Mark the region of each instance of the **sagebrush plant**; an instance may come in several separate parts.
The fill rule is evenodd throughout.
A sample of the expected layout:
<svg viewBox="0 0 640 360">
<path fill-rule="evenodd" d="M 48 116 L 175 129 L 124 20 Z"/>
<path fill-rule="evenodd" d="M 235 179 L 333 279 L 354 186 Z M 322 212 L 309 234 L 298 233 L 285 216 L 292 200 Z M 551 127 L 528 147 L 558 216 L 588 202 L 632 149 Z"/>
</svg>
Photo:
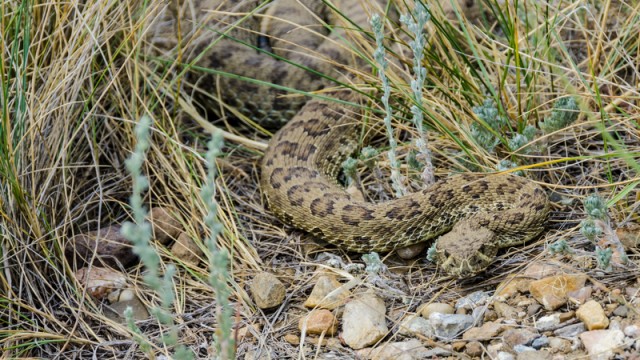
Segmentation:
<svg viewBox="0 0 640 360">
<path fill-rule="evenodd" d="M 146 220 L 148 212 L 143 203 L 142 194 L 148 189 L 149 185 L 147 178 L 142 172 L 146 153 L 150 146 L 150 130 L 152 123 L 151 117 L 144 115 L 135 126 L 136 145 L 134 150 L 125 163 L 126 167 L 132 178 L 132 194 L 130 198 L 130 204 L 133 222 L 126 221 L 122 226 L 122 235 L 133 244 L 133 251 L 140 259 L 145 268 L 144 282 L 160 297 L 160 306 L 152 307 L 150 312 L 160 323 L 168 328 L 167 332 L 162 338 L 163 343 L 170 347 L 176 347 L 176 351 L 173 356 L 177 359 L 188 359 L 193 358 L 193 354 L 184 346 L 178 344 L 178 331 L 173 320 L 172 309 L 174 301 L 173 282 L 173 277 L 176 271 L 174 265 L 167 265 L 163 276 L 160 275 L 160 258 L 157 252 L 151 244 L 152 234 L 151 224 Z M 140 341 L 143 350 L 150 352 L 149 341 L 140 335 L 140 330 L 134 327 L 135 338 Z M 131 307 L 124 313 L 128 317 L 127 322 L 129 326 L 133 326 Z"/>
<path fill-rule="evenodd" d="M 376 44 L 376 48 L 374 52 L 374 59 L 378 65 L 377 70 L 381 83 L 381 87 L 383 91 L 381 98 L 384 108 L 384 123 L 389 143 L 389 149 L 387 154 L 391 167 L 391 175 L 390 177 L 396 197 L 400 197 L 406 194 L 407 191 L 404 185 L 404 181 L 400 171 L 400 163 L 397 158 L 396 152 L 397 146 L 397 142 L 392 124 L 393 112 L 390 105 L 391 87 L 388 78 L 385 73 L 388 67 L 388 63 L 385 57 L 386 50 L 384 43 L 385 36 L 383 22 L 379 14 L 374 14 L 370 21 L 375 36 Z"/>
<path fill-rule="evenodd" d="M 206 181 L 201 191 L 201 196 L 204 202 L 207 213 L 204 221 L 209 233 L 206 243 L 209 254 L 209 282 L 213 288 L 215 293 L 218 328 L 215 341 L 218 359 L 227 360 L 235 359 L 235 342 L 233 336 L 233 308 L 229 300 L 231 293 L 229 288 L 230 278 L 229 266 L 230 262 L 230 256 L 226 249 L 219 244 L 218 239 L 224 228 L 218 217 L 219 206 L 215 198 L 217 193 L 216 179 L 217 175 L 217 168 L 216 159 L 222 154 L 223 138 L 221 131 L 215 131 L 208 144 L 208 150 L 206 155 L 207 171 Z"/>
<path fill-rule="evenodd" d="M 623 265 L 627 263 L 628 259 L 623 247 L 612 228 L 611 222 L 607 210 L 607 203 L 599 194 L 592 194 L 584 199 L 583 204 L 587 217 L 581 223 L 580 232 L 595 245 L 595 249 L 594 254 L 599 268 L 608 271 L 612 270 L 613 265 L 612 260 L 615 254 L 616 265 Z"/>
<path fill-rule="evenodd" d="M 413 95 L 412 99 L 413 103 L 410 108 L 412 115 L 412 120 L 417 132 L 417 138 L 415 142 L 419 155 L 415 157 L 424 167 L 422 174 L 422 180 L 427 185 L 433 184 L 435 181 L 434 171 L 426 133 L 424 129 L 423 100 L 423 89 L 427 73 L 426 68 L 422 65 L 426 43 L 426 34 L 424 34 L 424 29 L 430 18 L 427 6 L 420 2 L 416 2 L 415 6 L 411 14 L 405 14 L 400 17 L 400 21 L 406 26 L 413 37 L 409 44 L 413 54 L 413 66 L 412 68 L 415 78 L 411 80 L 411 88 Z M 414 169 L 418 167 L 418 164 L 413 164 Z"/>
</svg>

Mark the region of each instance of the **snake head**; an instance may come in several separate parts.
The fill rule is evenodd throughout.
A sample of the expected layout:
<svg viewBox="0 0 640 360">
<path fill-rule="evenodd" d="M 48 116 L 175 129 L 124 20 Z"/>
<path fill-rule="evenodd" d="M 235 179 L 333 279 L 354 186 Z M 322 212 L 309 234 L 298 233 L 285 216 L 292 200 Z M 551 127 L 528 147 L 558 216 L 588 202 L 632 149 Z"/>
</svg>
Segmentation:
<svg viewBox="0 0 640 360">
<path fill-rule="evenodd" d="M 486 269 L 496 256 L 498 249 L 497 240 L 494 232 L 486 228 L 474 224 L 473 220 L 469 219 L 457 223 L 452 230 L 439 238 L 436 243 L 435 248 L 435 261 L 447 274 L 460 278 L 472 276 Z"/>
</svg>

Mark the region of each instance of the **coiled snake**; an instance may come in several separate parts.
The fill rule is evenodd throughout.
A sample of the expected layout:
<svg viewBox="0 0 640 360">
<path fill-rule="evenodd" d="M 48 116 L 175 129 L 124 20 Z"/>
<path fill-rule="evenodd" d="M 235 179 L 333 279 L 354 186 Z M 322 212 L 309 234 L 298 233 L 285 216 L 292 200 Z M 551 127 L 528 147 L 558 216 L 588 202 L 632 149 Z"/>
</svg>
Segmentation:
<svg viewBox="0 0 640 360">
<path fill-rule="evenodd" d="M 341 103 L 317 98 L 291 105 L 277 96 L 283 93 L 276 88 L 241 82 L 232 78 L 220 78 L 218 86 L 226 100 L 260 120 L 277 118 L 283 110 L 296 115 L 272 137 L 262 161 L 260 185 L 269 209 L 283 221 L 347 250 L 356 252 L 387 251 L 437 238 L 435 257 L 440 267 L 449 274 L 462 277 L 482 271 L 492 260 L 500 248 L 520 244 L 538 235 L 541 231 L 549 210 L 547 195 L 538 185 L 522 177 L 507 174 L 495 175 L 477 175 L 465 174 L 448 177 L 425 190 L 386 202 L 372 203 L 359 200 L 348 194 L 336 181 L 341 162 L 356 150 L 361 129 L 358 109 L 342 103 L 355 103 L 360 100 L 353 90 L 337 90 L 325 95 L 344 101 Z M 316 34 L 327 28 L 318 24 L 337 15 L 321 1 L 278 0 L 279 4 L 272 4 L 260 27 L 272 37 L 271 46 L 274 52 L 279 51 L 293 63 L 301 64 L 320 73 L 335 73 L 334 65 L 350 62 L 348 52 L 341 51 L 337 41 L 347 33 L 338 26 L 327 37 Z M 323 87 L 323 77 L 269 56 L 236 41 L 224 39 L 213 49 L 211 66 L 228 72 L 311 91 Z M 365 25 L 372 10 L 362 8 L 364 1 L 334 1 L 335 6 L 355 24 Z M 259 44 L 254 32 L 234 28 L 236 38 L 244 37 L 252 44 Z M 331 61 L 317 61 L 323 56 Z M 385 8 L 375 7 L 373 11 L 381 11 Z"/>
</svg>

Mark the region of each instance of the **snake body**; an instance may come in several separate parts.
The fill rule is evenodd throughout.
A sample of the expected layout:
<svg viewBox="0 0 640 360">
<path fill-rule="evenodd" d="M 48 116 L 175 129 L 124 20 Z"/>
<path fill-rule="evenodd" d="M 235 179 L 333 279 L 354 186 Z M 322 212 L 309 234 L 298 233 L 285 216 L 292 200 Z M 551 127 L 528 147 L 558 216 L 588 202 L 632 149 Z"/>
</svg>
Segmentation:
<svg viewBox="0 0 640 360">
<path fill-rule="evenodd" d="M 298 98 L 292 104 L 279 97 L 285 92 L 278 88 L 243 82 L 233 77 L 221 77 L 213 81 L 200 83 L 207 90 L 206 84 L 218 84 L 209 90 L 257 121 L 279 122 L 278 118 L 282 113 L 295 114 L 292 119 L 273 136 L 262 159 L 260 184 L 268 209 L 284 222 L 347 250 L 356 252 L 387 251 L 434 239 L 440 236 L 435 247 L 435 259 L 446 272 L 458 276 L 466 276 L 485 269 L 501 248 L 522 243 L 541 233 L 549 208 L 547 197 L 540 187 L 527 179 L 512 175 L 484 175 L 462 174 L 446 178 L 425 190 L 386 202 L 372 203 L 359 200 L 347 193 L 336 181 L 343 160 L 357 149 L 361 128 L 360 115 L 357 107 L 347 105 L 361 100 L 352 90 L 337 90 L 323 94 L 340 102 L 319 98 L 309 100 Z M 262 23 L 242 12 L 239 17 L 248 19 L 240 26 L 229 26 L 235 38 L 259 45 L 255 35 L 261 31 L 270 34 L 272 50 L 295 63 L 316 71 L 312 72 L 263 54 L 253 48 L 225 38 L 204 57 L 200 64 L 227 72 L 308 91 L 316 90 L 324 86 L 323 79 L 318 73 L 331 74 L 337 64 L 349 63 L 349 52 L 341 51 L 335 39 L 341 39 L 349 33 L 343 29 L 357 24 L 366 29 L 372 11 L 384 12 L 386 2 L 337 0 L 331 3 L 351 21 L 328 34 L 323 23 L 336 19 L 335 12 L 320 0 L 277 0 L 271 4 Z M 256 1 L 202 0 L 208 8 L 228 10 L 214 20 L 214 25 L 233 24 L 235 18 L 228 19 L 229 14 L 242 8 L 247 12 L 254 8 Z M 461 7 L 472 6 L 474 1 L 459 1 Z M 361 7 L 373 2 L 371 9 Z"/>
<path fill-rule="evenodd" d="M 538 235 L 542 230 L 549 208 L 546 194 L 538 185 L 522 177 L 507 174 L 497 175 L 484 175 L 464 174 L 448 177 L 425 190 L 386 202 L 374 203 L 357 200 L 335 181 L 342 161 L 358 147 L 359 124 L 356 110 L 329 100 L 316 99 L 308 102 L 292 120 L 273 136 L 262 160 L 261 188 L 270 210 L 284 222 L 308 232 L 343 249 L 356 252 L 387 251 L 434 239 L 443 233 L 436 246 L 436 259 L 446 272 L 459 276 L 466 276 L 482 270 L 491 262 L 498 249 L 522 243 Z M 331 96 L 344 101 L 352 101 L 354 95 L 349 91 L 336 91 Z"/>
</svg>

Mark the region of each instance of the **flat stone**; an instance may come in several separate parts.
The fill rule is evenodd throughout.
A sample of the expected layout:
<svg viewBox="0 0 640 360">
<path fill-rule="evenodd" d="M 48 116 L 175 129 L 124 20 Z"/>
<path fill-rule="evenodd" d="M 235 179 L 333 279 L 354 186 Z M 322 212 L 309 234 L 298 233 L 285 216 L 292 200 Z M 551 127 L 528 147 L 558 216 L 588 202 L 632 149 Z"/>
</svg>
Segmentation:
<svg viewBox="0 0 640 360">
<path fill-rule="evenodd" d="M 585 327 L 584 323 L 576 323 L 578 324 L 574 324 L 563 327 L 558 329 L 553 332 L 555 336 L 558 336 L 568 338 L 573 338 L 586 331 L 586 327 Z"/>
<path fill-rule="evenodd" d="M 273 274 L 266 272 L 261 272 L 255 276 L 250 286 L 251 293 L 257 306 L 262 309 L 268 309 L 276 307 L 282 304 L 286 294 L 285 287 L 281 281 Z"/>
<path fill-rule="evenodd" d="M 629 308 L 628 307 L 624 305 L 619 305 L 621 306 L 617 306 L 613 312 L 613 315 L 621 317 L 627 317 L 629 310 Z"/>
<path fill-rule="evenodd" d="M 595 330 L 606 329 L 609 324 L 609 320 L 606 315 L 601 305 L 597 301 L 591 300 L 580 306 L 576 313 L 576 317 L 584 323 L 588 331 Z"/>
<path fill-rule="evenodd" d="M 403 321 L 399 327 L 398 332 L 401 335 L 407 336 L 420 335 L 427 338 L 432 338 L 434 331 L 430 322 L 430 321 L 420 316 L 414 315 L 408 317 Z"/>
<path fill-rule="evenodd" d="M 299 321 L 298 327 L 301 332 L 305 329 L 308 334 L 325 334 L 331 336 L 335 334 L 337 330 L 337 320 L 330 310 L 322 309 L 317 309 L 312 311 L 306 316 L 301 318 Z"/>
<path fill-rule="evenodd" d="M 474 327 L 467 330 L 463 335 L 463 340 L 469 340 L 486 341 L 498 336 L 504 329 L 504 325 L 496 322 L 486 322 L 480 327 Z"/>
<path fill-rule="evenodd" d="M 538 350 L 549 345 L 549 339 L 545 336 L 543 335 L 533 340 L 532 344 L 531 342 L 531 347 L 537 350 Z"/>
<path fill-rule="evenodd" d="M 454 313 L 454 309 L 451 305 L 444 303 L 431 303 L 420 306 L 419 313 L 427 320 L 432 313 L 452 314 Z"/>
<path fill-rule="evenodd" d="M 516 319 L 518 311 L 513 307 L 503 302 L 497 302 L 493 303 L 494 310 L 495 310 L 499 317 L 501 317 L 505 319 Z"/>
<path fill-rule="evenodd" d="M 452 314 L 432 313 L 429 318 L 429 321 L 433 327 L 435 336 L 447 340 L 453 340 L 460 334 L 473 325 L 474 321 L 473 315 Z"/>
<path fill-rule="evenodd" d="M 359 296 L 355 299 L 345 304 L 342 322 L 342 332 L 341 336 L 345 343 L 353 349 L 361 349 L 371 345 L 377 342 L 387 334 L 388 330 L 385 317 L 386 311 L 384 301 L 374 294 L 366 293 Z"/>
<path fill-rule="evenodd" d="M 586 276 L 582 275 L 558 275 L 534 281 L 530 284 L 530 292 L 533 297 L 548 310 L 554 310 L 564 305 L 568 299 L 567 293 L 574 291 L 583 287 L 586 281 Z"/>
<path fill-rule="evenodd" d="M 461 309 L 472 310 L 479 306 L 483 305 L 487 302 L 490 297 L 489 293 L 484 291 L 476 291 L 468 295 L 457 300 L 455 306 L 456 310 Z"/>
<path fill-rule="evenodd" d="M 549 347 L 555 351 L 562 353 L 569 353 L 572 349 L 572 342 L 566 339 L 565 339 L 558 337 L 550 337 L 549 340 Z"/>
<path fill-rule="evenodd" d="M 502 351 L 497 353 L 496 359 L 501 360 L 515 360 L 515 358 L 513 354 L 506 352 Z"/>
<path fill-rule="evenodd" d="M 625 338 L 624 333 L 619 330 L 594 330 L 581 333 L 580 338 L 591 359 L 598 360 L 602 359 L 603 360 L 613 358 L 615 350 L 623 345 Z"/>
<path fill-rule="evenodd" d="M 532 343 L 533 340 L 540 336 L 538 333 L 528 329 L 524 328 L 514 328 L 506 330 L 503 334 L 503 340 L 506 346 L 512 349 L 518 345 L 523 345 L 527 346 Z"/>
<path fill-rule="evenodd" d="M 533 347 L 524 345 L 516 345 L 515 347 L 514 345 L 513 351 L 517 354 L 519 354 L 525 352 L 530 352 L 532 353 L 536 351 Z"/>
<path fill-rule="evenodd" d="M 304 306 L 308 308 L 320 308 L 332 310 L 344 304 L 351 294 L 349 290 L 343 287 L 341 283 L 332 275 L 322 275 L 318 277 L 316 282 L 310 295 L 304 303 Z"/>
<path fill-rule="evenodd" d="M 300 338 L 298 335 L 292 334 L 285 334 L 283 338 L 286 342 L 292 345 L 299 345 L 300 343 Z"/>
<path fill-rule="evenodd" d="M 499 301 L 504 301 L 517 294 L 518 293 L 524 293 L 529 291 L 530 284 L 533 280 L 529 278 L 525 278 L 517 275 L 510 275 L 503 281 L 498 285 L 494 298 Z"/>
<path fill-rule="evenodd" d="M 535 323 L 535 328 L 540 331 L 546 331 L 551 330 L 555 328 L 561 323 L 560 319 L 560 315 L 559 313 L 555 313 L 550 315 L 539 318 Z"/>
</svg>

